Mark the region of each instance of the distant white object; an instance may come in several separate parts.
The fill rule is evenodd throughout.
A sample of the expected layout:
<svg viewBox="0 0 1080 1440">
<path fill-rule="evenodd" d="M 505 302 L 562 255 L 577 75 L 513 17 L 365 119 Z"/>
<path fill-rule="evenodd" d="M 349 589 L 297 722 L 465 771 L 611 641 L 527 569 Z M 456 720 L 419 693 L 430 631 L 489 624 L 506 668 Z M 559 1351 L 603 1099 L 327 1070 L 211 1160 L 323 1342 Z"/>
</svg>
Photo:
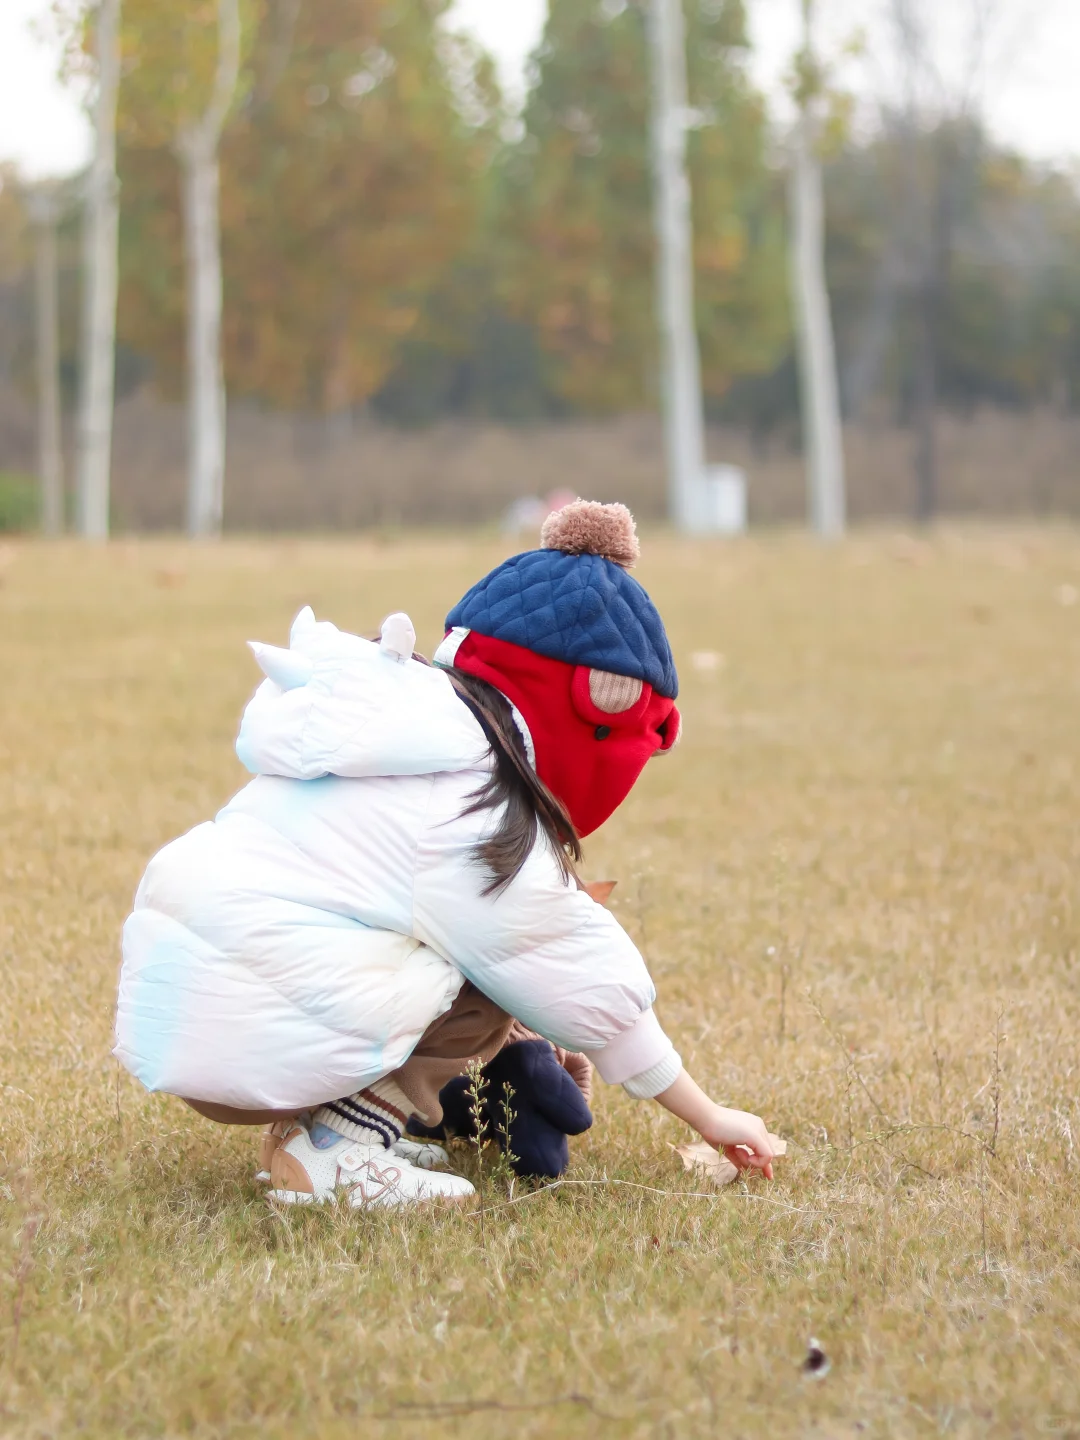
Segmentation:
<svg viewBox="0 0 1080 1440">
<path fill-rule="evenodd" d="M 550 510 L 550 506 L 538 496 L 525 496 L 515 500 L 508 506 L 503 515 L 502 522 L 503 533 L 509 536 L 516 536 L 528 531 L 539 531 Z"/>
<path fill-rule="evenodd" d="M 703 532 L 724 535 L 741 535 L 747 530 L 747 478 L 744 469 L 731 464 L 722 464 L 706 468 L 702 499 L 704 511 L 700 528 Z"/>
</svg>

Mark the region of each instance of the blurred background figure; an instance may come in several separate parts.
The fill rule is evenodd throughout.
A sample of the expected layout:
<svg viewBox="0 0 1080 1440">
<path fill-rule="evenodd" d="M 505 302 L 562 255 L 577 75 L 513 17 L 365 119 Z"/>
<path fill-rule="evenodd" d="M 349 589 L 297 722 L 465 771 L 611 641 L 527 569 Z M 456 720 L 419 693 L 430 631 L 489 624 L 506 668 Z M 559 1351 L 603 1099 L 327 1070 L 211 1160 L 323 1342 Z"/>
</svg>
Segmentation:
<svg viewBox="0 0 1080 1440">
<path fill-rule="evenodd" d="M 509 537 L 515 538 L 522 535 L 536 535 L 550 510 L 543 500 L 534 496 L 525 496 L 512 501 L 504 513 L 502 521 L 502 531 Z"/>
<path fill-rule="evenodd" d="M 0 16 L 0 529 L 217 530 L 497 523 L 509 534 L 533 533 L 551 506 L 580 493 L 686 523 L 672 497 L 672 436 L 685 439 L 705 496 L 712 476 L 745 473 L 745 498 L 705 528 L 808 519 L 821 534 L 839 534 L 848 519 L 969 513 L 1080 513 L 1080 110 L 1070 98 L 1080 47 L 1080 10 L 1060 0 L 514 0 L 88 0 L 56 9 L 45 0 L 8 0 Z"/>
</svg>

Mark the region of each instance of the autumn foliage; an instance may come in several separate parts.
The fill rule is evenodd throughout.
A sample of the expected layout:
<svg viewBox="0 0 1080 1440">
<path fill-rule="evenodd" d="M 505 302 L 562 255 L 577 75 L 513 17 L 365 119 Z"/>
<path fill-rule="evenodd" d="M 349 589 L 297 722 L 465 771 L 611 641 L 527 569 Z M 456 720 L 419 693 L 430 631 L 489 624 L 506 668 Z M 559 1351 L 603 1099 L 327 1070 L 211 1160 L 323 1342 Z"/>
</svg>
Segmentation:
<svg viewBox="0 0 1080 1440">
<path fill-rule="evenodd" d="M 288 407 L 342 411 L 367 401 L 386 380 L 408 341 L 427 338 L 452 349 L 461 316 L 450 325 L 437 297 L 453 271 L 474 309 L 495 305 L 532 328 L 549 363 L 553 390 L 570 405 L 611 410 L 636 406 L 650 397 L 654 351 L 647 75 L 643 11 L 638 7 L 562 0 L 554 5 L 521 135 L 509 132 L 489 61 L 446 28 L 447 0 L 402 4 L 394 0 L 260 0 L 247 10 L 243 95 L 223 139 L 221 160 L 227 378 L 230 390 Z M 693 84 L 701 120 L 692 145 L 701 315 L 707 385 L 721 394 L 733 373 L 772 365 L 786 330 L 778 230 L 764 158 L 764 113 L 742 70 L 742 5 L 693 0 L 691 22 Z M 177 117 L 205 88 L 214 48 L 206 3 L 131 0 L 126 10 L 125 77 L 119 104 L 123 206 L 121 337 L 151 361 L 160 387 L 178 390 L 182 360 L 183 284 L 177 165 L 172 151 Z"/>
<path fill-rule="evenodd" d="M 582 4 L 577 0 L 553 0 L 534 87 L 525 114 L 525 134 L 509 163 L 507 227 L 518 249 L 508 282 L 512 307 L 536 325 L 545 351 L 558 358 L 558 386 L 567 399 L 591 409 L 625 411 L 655 398 L 657 346 L 653 291 L 654 245 L 649 148 L 649 81 L 644 7 L 619 3 Z M 747 80 L 742 0 L 692 0 L 686 7 L 692 133 L 689 154 L 693 202 L 697 301 L 706 391 L 721 396 L 735 374 L 772 368 L 787 333 L 782 237 L 765 157 L 766 124 L 763 104 Z"/>
<path fill-rule="evenodd" d="M 366 400 L 385 378 L 403 337 L 416 327 L 424 298 L 466 242 L 474 226 L 492 147 L 487 113 L 466 115 L 455 82 L 469 91 L 479 111 L 487 84 L 485 66 L 440 30 L 441 3 L 402 6 L 387 0 L 319 0 L 319 4 L 267 4 L 253 17 L 245 94 L 222 145 L 222 219 L 226 305 L 226 370 L 230 389 L 287 406 L 341 410 Z M 167 84 L 177 77 L 168 56 L 145 48 L 168 40 L 168 27 L 158 25 L 131 39 L 137 51 L 121 99 L 121 169 L 124 192 L 122 338 L 153 360 L 160 383 L 177 386 L 181 362 L 183 301 L 178 179 L 166 131 L 146 119 L 157 103 L 134 78 L 156 69 Z M 192 4 L 184 34 L 202 23 Z"/>
<path fill-rule="evenodd" d="M 517 419 L 653 410 L 658 399 L 645 0 L 553 0 L 519 119 L 500 96 L 489 58 L 453 32 L 448 0 L 245 0 L 243 77 L 221 146 L 227 389 L 281 409 L 343 414 L 371 403 L 384 418 L 411 423 L 448 413 Z M 706 406 L 761 436 L 797 427 L 786 272 L 782 160 L 763 100 L 749 79 L 744 0 L 684 0 L 688 42 L 696 300 Z M 961 148 L 969 161 L 952 201 L 956 223 L 942 293 L 942 403 L 1075 406 L 1080 333 L 1076 187 L 973 134 Z M 205 100 L 213 65 L 213 4 L 203 0 L 124 0 L 124 70 L 120 102 L 122 372 L 150 373 L 160 393 L 177 397 L 183 388 L 184 290 L 176 126 Z M 884 122 L 876 133 L 836 132 L 826 162 L 827 260 L 846 415 L 908 421 L 919 354 L 911 320 L 917 283 L 913 218 L 955 136 L 942 126 L 921 135 L 915 160 Z"/>
</svg>

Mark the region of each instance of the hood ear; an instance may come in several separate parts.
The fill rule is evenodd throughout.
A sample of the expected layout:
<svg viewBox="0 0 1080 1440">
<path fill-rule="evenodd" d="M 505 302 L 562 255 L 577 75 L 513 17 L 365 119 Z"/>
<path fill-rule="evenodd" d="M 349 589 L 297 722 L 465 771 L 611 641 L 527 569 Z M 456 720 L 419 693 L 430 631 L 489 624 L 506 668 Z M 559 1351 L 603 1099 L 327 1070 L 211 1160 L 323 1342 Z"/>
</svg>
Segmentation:
<svg viewBox="0 0 1080 1440">
<path fill-rule="evenodd" d="M 397 612 L 387 617 L 382 623 L 379 644 L 380 649 L 383 655 L 401 664 L 412 658 L 416 641 L 416 632 L 409 616 L 403 612 Z"/>
<path fill-rule="evenodd" d="M 307 656 L 293 650 L 288 650 L 254 641 L 247 642 L 257 662 L 267 677 L 286 691 L 304 686 L 310 681 L 314 667 L 313 661 Z"/>
</svg>

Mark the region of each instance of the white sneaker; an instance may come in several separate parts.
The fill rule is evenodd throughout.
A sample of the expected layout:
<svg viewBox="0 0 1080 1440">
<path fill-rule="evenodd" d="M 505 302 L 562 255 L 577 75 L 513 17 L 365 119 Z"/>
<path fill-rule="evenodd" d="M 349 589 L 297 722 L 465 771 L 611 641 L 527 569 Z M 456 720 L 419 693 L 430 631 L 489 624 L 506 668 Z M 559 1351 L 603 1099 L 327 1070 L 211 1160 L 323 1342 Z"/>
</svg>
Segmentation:
<svg viewBox="0 0 1080 1440">
<path fill-rule="evenodd" d="M 340 1195 L 352 1208 L 391 1207 L 440 1201 L 459 1203 L 475 1193 L 472 1185 L 462 1177 L 422 1168 L 378 1144 L 369 1145 L 344 1138 L 322 1150 L 313 1145 L 307 1129 L 297 1123 L 271 1159 L 271 1197 L 282 1204 L 308 1204 L 336 1200 Z"/>
<path fill-rule="evenodd" d="M 271 1184 L 271 1167 L 273 1155 L 291 1132 L 300 1117 L 294 1119 L 280 1120 L 267 1124 L 259 1136 L 259 1154 L 258 1165 L 254 1178 L 257 1183 Z M 305 1117 L 310 1113 L 305 1111 Z"/>
</svg>

